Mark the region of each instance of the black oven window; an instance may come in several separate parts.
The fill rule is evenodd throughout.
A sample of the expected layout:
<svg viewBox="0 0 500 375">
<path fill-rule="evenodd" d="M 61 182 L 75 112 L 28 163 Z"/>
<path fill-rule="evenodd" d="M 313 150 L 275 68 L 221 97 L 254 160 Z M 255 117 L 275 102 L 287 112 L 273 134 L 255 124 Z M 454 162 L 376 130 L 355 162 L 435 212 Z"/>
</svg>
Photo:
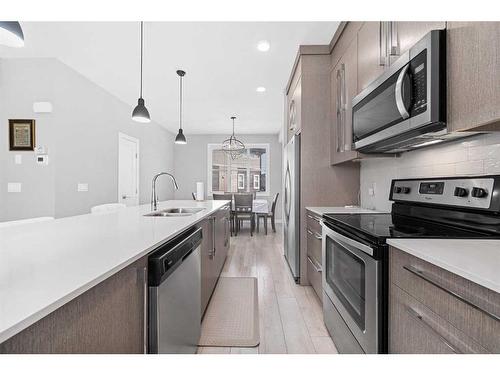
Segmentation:
<svg viewBox="0 0 500 375">
<path fill-rule="evenodd" d="M 365 265 L 362 260 L 345 248 L 327 237 L 326 250 L 326 279 L 329 285 L 361 330 L 365 329 Z"/>
</svg>

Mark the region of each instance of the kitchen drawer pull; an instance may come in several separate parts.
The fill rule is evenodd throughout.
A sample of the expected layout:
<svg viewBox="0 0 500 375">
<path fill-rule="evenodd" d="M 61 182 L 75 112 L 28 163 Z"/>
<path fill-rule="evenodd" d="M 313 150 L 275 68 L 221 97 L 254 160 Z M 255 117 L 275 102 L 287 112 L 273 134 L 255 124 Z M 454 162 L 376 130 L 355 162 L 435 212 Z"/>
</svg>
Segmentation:
<svg viewBox="0 0 500 375">
<path fill-rule="evenodd" d="M 316 272 L 321 273 L 322 273 L 322 268 L 317 266 L 312 260 L 309 256 L 308 258 L 308 262 L 309 261 Z"/>
<path fill-rule="evenodd" d="M 480 307 L 474 303 L 470 301 L 463 296 L 441 285 L 435 280 L 431 277 L 427 275 L 422 271 L 419 270 L 412 266 L 406 266 L 406 265 L 402 267 L 409 272 L 440 289 L 470 306 L 487 315 L 496 321 L 500 321 L 500 317 L 493 313 L 485 310 Z"/>
<path fill-rule="evenodd" d="M 316 221 L 319 223 L 320 221 L 320 219 L 316 217 L 311 215 L 307 215 L 307 217 Z"/>
<path fill-rule="evenodd" d="M 317 234 L 317 233 L 312 232 L 310 229 L 307 229 L 307 233 L 313 236 L 314 236 L 314 238 L 321 241 L 322 240 L 322 236 Z"/>
<path fill-rule="evenodd" d="M 411 308 L 407 306 L 407 311 L 410 316 L 417 321 L 436 336 L 437 337 L 456 354 L 462 354 L 462 352 L 452 344 L 431 326 L 426 322 L 424 321 L 423 317 L 414 310 Z"/>
</svg>

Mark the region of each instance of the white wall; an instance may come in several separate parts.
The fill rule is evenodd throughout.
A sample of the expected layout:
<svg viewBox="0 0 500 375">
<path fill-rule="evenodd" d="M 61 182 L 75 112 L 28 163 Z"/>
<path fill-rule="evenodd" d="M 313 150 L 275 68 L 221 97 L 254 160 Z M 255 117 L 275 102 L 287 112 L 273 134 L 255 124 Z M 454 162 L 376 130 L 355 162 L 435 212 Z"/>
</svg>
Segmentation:
<svg viewBox="0 0 500 375">
<path fill-rule="evenodd" d="M 0 61 L 0 131 L 4 136 L 0 137 L 0 221 L 11 220 L 44 215 L 60 217 L 88 213 L 91 206 L 103 203 L 116 202 L 118 191 L 118 131 L 140 139 L 140 203 L 149 202 L 151 177 L 156 173 L 163 170 L 170 171 L 174 169 L 173 140 L 175 136 L 156 123 L 142 124 L 132 121 L 130 117 L 133 108 L 112 95 L 56 59 L 11 59 Z M 36 144 L 48 148 L 50 161 L 48 166 L 37 165 L 34 160 L 34 152 L 8 152 L 8 122 L 10 118 L 32 118 L 36 120 Z M 34 114 L 32 108 L 34 101 L 50 101 L 53 105 L 53 112 L 49 114 Z M 23 182 L 23 193 L 7 193 L 7 182 Z M 159 199 L 173 198 L 173 188 L 169 185 L 159 189 Z M 89 183 L 89 192 L 77 192 L 78 182 Z M 14 164 L 14 154 L 23 154 L 23 165 Z"/>
<path fill-rule="evenodd" d="M 207 189 L 207 162 L 208 155 L 207 148 L 208 144 L 215 144 L 220 143 L 230 135 L 187 135 L 187 145 L 175 145 L 175 176 L 178 182 L 179 190 L 175 192 L 175 199 L 192 199 L 191 193 L 196 191 L 196 182 L 204 182 L 206 193 Z M 276 193 L 280 193 L 276 213 L 277 218 L 281 218 L 282 161 L 282 147 L 278 140 L 278 134 L 274 135 L 240 135 L 236 136 L 245 143 L 268 143 L 270 147 L 270 198 Z"/>
<path fill-rule="evenodd" d="M 470 138 L 460 141 L 433 146 L 421 150 L 404 153 L 398 158 L 363 160 L 361 164 L 361 202 L 363 207 L 386 211 L 390 211 L 391 203 L 388 199 L 391 181 L 394 178 L 442 177 L 451 176 L 469 175 L 500 174 L 500 133 L 491 133 Z M 368 189 L 374 186 L 375 196 L 368 195 Z"/>
</svg>

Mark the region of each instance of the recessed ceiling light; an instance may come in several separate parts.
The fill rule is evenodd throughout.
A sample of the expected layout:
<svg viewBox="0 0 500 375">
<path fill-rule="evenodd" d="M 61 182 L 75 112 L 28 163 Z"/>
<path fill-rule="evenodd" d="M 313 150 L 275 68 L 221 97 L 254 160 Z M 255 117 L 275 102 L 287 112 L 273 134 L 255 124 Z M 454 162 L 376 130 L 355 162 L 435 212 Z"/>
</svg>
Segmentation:
<svg viewBox="0 0 500 375">
<path fill-rule="evenodd" d="M 258 88 L 257 86 L 256 91 L 262 93 L 266 91 L 266 88 L 261 86 L 259 87 Z"/>
<path fill-rule="evenodd" d="M 259 41 L 257 45 L 257 49 L 262 52 L 265 52 L 269 50 L 270 48 L 270 43 L 266 40 L 261 40 L 263 41 Z"/>
</svg>

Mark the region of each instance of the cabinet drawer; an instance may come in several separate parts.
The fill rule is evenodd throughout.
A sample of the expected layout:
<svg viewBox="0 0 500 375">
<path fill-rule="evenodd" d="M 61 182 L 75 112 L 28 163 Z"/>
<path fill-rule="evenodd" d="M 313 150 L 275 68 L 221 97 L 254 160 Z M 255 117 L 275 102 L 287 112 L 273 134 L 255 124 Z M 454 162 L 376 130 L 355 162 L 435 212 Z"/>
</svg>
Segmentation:
<svg viewBox="0 0 500 375">
<path fill-rule="evenodd" d="M 316 233 L 321 234 L 322 230 L 320 222 L 322 218 L 308 211 L 307 212 L 307 228 Z"/>
<path fill-rule="evenodd" d="M 313 259 L 316 263 L 321 265 L 322 261 L 322 241 L 321 232 L 318 233 L 308 228 L 307 229 L 307 255 Z"/>
<path fill-rule="evenodd" d="M 438 315 L 465 333 L 493 353 L 500 353 L 500 322 L 498 318 L 500 314 L 500 294 L 483 287 L 434 265 L 392 247 L 390 253 L 390 282 L 398 286 Z"/>
<path fill-rule="evenodd" d="M 309 257 L 306 259 L 308 260 L 307 265 L 307 273 L 308 279 L 313 288 L 318 296 L 319 299 L 322 300 L 322 273 L 321 266 L 319 266 L 315 263 L 316 262 Z"/>
<path fill-rule="evenodd" d="M 487 353 L 489 352 L 478 343 L 459 330 L 401 289 L 392 283 L 390 289 L 389 330 L 389 353 L 420 354 Z"/>
</svg>

